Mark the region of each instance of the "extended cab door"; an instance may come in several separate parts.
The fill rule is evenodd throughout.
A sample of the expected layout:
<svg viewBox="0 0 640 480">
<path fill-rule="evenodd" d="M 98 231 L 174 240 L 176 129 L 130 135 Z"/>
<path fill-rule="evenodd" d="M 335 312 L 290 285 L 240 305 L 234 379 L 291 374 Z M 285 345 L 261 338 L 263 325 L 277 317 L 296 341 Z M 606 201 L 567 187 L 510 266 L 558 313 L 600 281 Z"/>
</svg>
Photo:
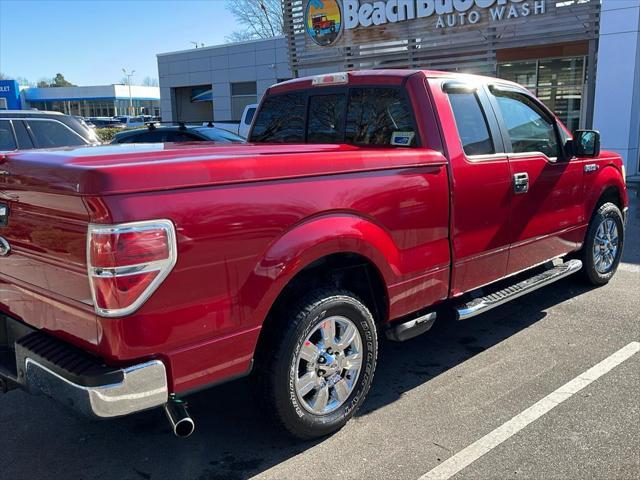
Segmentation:
<svg viewBox="0 0 640 480">
<path fill-rule="evenodd" d="M 502 129 L 505 145 L 509 154 L 510 174 L 512 180 L 509 223 L 511 246 L 507 270 L 507 274 L 515 273 L 575 250 L 579 241 L 580 227 L 582 216 L 582 188 L 583 176 L 581 163 L 565 158 L 558 122 L 554 116 L 536 99 L 526 92 L 511 86 L 492 85 L 488 90 Z"/>
<path fill-rule="evenodd" d="M 508 161 L 498 124 L 485 90 L 459 81 L 431 79 L 430 86 L 437 108 L 451 166 L 452 210 L 450 226 L 453 256 L 451 295 L 456 296 L 502 278 L 506 273 L 510 238 L 509 221 L 511 194 L 511 175 Z"/>
</svg>

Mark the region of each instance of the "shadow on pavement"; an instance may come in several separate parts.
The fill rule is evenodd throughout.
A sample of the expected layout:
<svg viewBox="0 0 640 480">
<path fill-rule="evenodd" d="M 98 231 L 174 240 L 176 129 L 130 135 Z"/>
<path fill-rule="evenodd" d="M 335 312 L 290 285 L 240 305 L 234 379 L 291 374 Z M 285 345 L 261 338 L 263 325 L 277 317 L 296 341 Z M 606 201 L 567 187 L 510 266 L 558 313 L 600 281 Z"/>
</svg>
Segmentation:
<svg viewBox="0 0 640 480">
<path fill-rule="evenodd" d="M 212 389 L 189 397 L 190 409 L 196 423 L 196 431 L 191 438 L 184 440 L 173 437 L 161 410 L 156 410 L 105 423 L 87 421 L 75 416 L 49 400 L 15 391 L 0 400 L 0 453 L 11 460 L 0 465 L 0 478 L 23 479 L 44 478 L 95 479 L 160 479 L 237 480 L 258 474 L 323 442 L 297 442 L 274 428 L 264 416 L 262 406 L 252 400 L 247 379 Z M 366 402 L 358 414 L 361 418 L 396 401 L 402 394 L 429 381 L 543 319 L 548 308 L 587 292 L 589 288 L 570 278 L 526 296 L 486 314 L 464 322 L 441 322 L 429 333 L 403 344 L 383 343 L 373 387 Z M 640 199 L 632 198 L 624 262 L 640 264 Z"/>
<path fill-rule="evenodd" d="M 629 190 L 629 210 L 628 214 L 624 252 L 622 261 L 626 263 L 632 263 L 640 266 L 640 197 L 633 192 Z"/>
<path fill-rule="evenodd" d="M 273 427 L 262 413 L 261 404 L 253 402 L 248 383 L 244 380 L 221 386 L 189 397 L 190 409 L 196 423 L 196 431 L 191 438 L 184 440 L 173 437 L 162 412 L 157 410 L 105 423 L 88 421 L 76 417 L 50 401 L 18 392 L 1 399 L 0 408 L 11 395 L 22 395 L 21 402 L 12 409 L 14 416 L 5 417 L 0 409 L 0 424 L 11 429 L 0 434 L 0 451 L 16 451 L 9 466 L 3 464 L 4 478 L 39 478 L 196 479 L 242 479 L 259 473 L 305 451 L 320 442 L 297 442 Z M 567 279 L 486 314 L 462 323 L 455 322 L 443 323 L 425 335 L 403 344 L 383 343 L 373 388 L 358 416 L 362 417 L 397 400 L 403 393 L 425 383 L 544 318 L 546 309 L 589 290 L 571 279 Z M 29 421 L 15 417 L 16 413 L 24 409 L 29 410 Z M 32 455 L 33 448 L 38 448 L 36 461 Z M 29 445 L 28 449 L 15 447 Z"/>
</svg>

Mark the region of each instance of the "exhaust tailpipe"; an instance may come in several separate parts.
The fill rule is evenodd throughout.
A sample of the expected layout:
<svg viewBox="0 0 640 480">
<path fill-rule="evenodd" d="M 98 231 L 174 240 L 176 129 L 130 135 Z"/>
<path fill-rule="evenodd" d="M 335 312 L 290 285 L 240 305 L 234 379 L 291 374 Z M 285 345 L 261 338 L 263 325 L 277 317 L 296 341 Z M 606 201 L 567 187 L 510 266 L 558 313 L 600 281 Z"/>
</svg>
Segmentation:
<svg viewBox="0 0 640 480">
<path fill-rule="evenodd" d="M 165 404 L 164 409 L 173 431 L 176 436 L 182 438 L 187 438 L 195 431 L 195 424 L 187 411 L 185 402 L 173 398 Z"/>
</svg>

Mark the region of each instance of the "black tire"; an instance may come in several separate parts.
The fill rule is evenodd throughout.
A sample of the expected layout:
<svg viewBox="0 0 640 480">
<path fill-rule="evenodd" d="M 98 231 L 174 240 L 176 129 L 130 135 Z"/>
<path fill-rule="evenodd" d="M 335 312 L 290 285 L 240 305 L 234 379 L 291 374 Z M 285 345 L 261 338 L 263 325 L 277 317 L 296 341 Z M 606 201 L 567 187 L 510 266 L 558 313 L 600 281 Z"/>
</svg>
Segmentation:
<svg viewBox="0 0 640 480">
<path fill-rule="evenodd" d="M 282 427 L 295 437 L 305 440 L 326 436 L 342 428 L 363 403 L 371 385 L 376 365 L 378 348 L 377 334 L 374 319 L 365 305 L 352 292 L 336 289 L 321 289 L 307 295 L 293 307 L 280 309 L 281 321 L 277 321 L 274 328 L 277 332 L 270 333 L 267 346 L 261 349 L 262 353 L 257 360 L 255 376 L 258 395 L 264 400 L 272 418 Z M 344 403 L 334 411 L 323 415 L 314 414 L 304 408 L 297 395 L 295 385 L 298 365 L 297 358 L 305 340 L 322 321 L 331 316 L 340 316 L 348 318 L 357 328 L 361 336 L 363 360 L 359 375 L 350 394 Z M 282 318 L 291 319 L 285 322 Z"/>
<path fill-rule="evenodd" d="M 621 259 L 624 243 L 624 223 L 622 214 L 619 208 L 613 203 L 603 203 L 596 211 L 593 215 L 588 228 L 584 244 L 580 255 L 583 263 L 582 274 L 583 279 L 590 284 L 597 286 L 601 286 L 607 284 L 616 272 Z M 596 267 L 594 256 L 594 245 L 596 241 L 596 235 L 600 226 L 607 219 L 612 219 L 615 223 L 617 228 L 619 241 L 617 251 L 612 266 L 604 272 L 599 271 Z"/>
</svg>

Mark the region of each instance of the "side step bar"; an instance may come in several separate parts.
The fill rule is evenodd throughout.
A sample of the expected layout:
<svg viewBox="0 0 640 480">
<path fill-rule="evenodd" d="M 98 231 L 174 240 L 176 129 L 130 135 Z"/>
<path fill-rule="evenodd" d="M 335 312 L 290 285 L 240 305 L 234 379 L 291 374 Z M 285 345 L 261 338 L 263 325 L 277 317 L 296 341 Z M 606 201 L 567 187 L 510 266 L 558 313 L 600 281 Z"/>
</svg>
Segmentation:
<svg viewBox="0 0 640 480">
<path fill-rule="evenodd" d="M 456 307 L 458 320 L 464 320 L 481 314 L 501 305 L 559 280 L 579 271 L 582 267 L 582 261 L 573 259 L 520 282 L 490 294 L 472 300 Z"/>
<path fill-rule="evenodd" d="M 397 324 L 393 325 L 385 331 L 386 336 L 390 341 L 403 342 L 413 338 L 426 332 L 433 326 L 437 316 L 436 312 L 430 312 L 425 315 Z"/>
</svg>

